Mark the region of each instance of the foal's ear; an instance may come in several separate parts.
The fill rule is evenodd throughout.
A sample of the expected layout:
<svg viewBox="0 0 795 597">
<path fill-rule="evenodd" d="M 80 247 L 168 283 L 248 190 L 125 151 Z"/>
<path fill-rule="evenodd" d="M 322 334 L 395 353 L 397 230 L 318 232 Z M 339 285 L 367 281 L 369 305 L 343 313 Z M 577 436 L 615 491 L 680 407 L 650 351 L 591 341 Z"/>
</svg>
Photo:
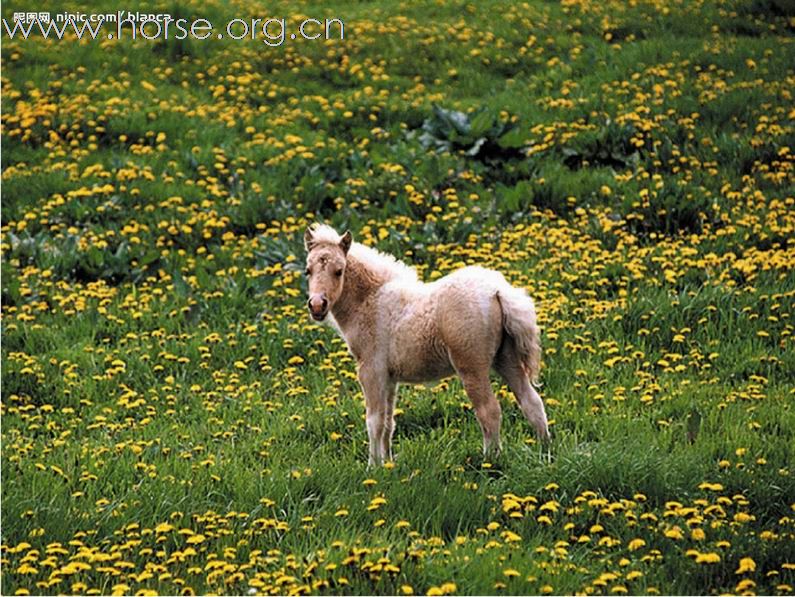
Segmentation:
<svg viewBox="0 0 795 597">
<path fill-rule="evenodd" d="M 342 236 L 339 245 L 342 249 L 345 254 L 347 254 L 349 250 L 352 243 L 352 235 L 349 229 Z"/>
<path fill-rule="evenodd" d="M 307 252 L 311 251 L 314 244 L 314 237 L 311 228 L 306 228 L 304 235 L 304 245 Z"/>
</svg>

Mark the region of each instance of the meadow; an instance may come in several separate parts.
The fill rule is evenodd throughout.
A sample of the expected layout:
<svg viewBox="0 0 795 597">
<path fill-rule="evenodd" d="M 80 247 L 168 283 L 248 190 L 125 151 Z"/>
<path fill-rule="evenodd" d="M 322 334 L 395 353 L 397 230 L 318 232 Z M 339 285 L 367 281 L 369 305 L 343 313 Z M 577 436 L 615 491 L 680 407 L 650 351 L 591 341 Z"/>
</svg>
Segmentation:
<svg viewBox="0 0 795 597">
<path fill-rule="evenodd" d="M 236 17 L 340 18 L 345 22 L 345 40 L 291 40 L 279 47 L 227 40 L 23 41 L 2 36 L 2 503 L 0 592 L 7 594 L 794 594 L 795 587 L 795 10 L 786 0 L 570 0 L 314 3 L 150 2 L 146 8 L 220 23 Z M 540 446 L 507 389 L 493 382 L 503 405 L 503 450 L 498 459 L 484 461 L 478 424 L 458 380 L 400 388 L 393 464 L 368 469 L 364 406 L 352 359 L 333 329 L 312 323 L 305 306 L 303 231 L 322 220 L 414 265 L 426 281 L 475 262 L 498 270 L 536 299 L 544 352 L 540 391 L 550 418 L 551 444 Z M 58 2 L 58 10 L 111 11 L 113 4 Z"/>
</svg>

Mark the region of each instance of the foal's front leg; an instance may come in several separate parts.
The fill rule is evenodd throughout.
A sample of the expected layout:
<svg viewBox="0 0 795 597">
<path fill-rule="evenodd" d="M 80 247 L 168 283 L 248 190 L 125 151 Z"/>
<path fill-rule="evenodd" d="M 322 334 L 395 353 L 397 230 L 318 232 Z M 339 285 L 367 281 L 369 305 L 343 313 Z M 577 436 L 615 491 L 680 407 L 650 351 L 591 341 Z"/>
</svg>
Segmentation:
<svg viewBox="0 0 795 597">
<path fill-rule="evenodd" d="M 358 373 L 359 380 L 365 397 L 366 413 L 366 423 L 369 441 L 369 466 L 380 465 L 386 457 L 390 457 L 385 443 L 386 421 L 387 415 L 392 413 L 389 407 L 389 398 L 390 390 L 388 380 L 384 375 L 380 375 L 371 365 L 360 365 Z"/>
<path fill-rule="evenodd" d="M 387 382 L 386 391 L 386 408 L 384 416 L 384 428 L 382 438 L 382 455 L 385 461 L 389 462 L 393 460 L 392 447 L 392 438 L 394 430 L 394 411 L 397 389 L 397 384 Z"/>
</svg>

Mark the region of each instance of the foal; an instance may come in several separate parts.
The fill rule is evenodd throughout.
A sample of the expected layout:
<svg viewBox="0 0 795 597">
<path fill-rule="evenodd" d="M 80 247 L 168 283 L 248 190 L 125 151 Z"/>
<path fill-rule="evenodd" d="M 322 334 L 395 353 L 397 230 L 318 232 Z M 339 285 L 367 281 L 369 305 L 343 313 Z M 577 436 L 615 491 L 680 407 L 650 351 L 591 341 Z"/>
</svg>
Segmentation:
<svg viewBox="0 0 795 597">
<path fill-rule="evenodd" d="M 393 415 L 398 382 L 427 382 L 457 373 L 472 404 L 483 434 L 484 454 L 499 453 L 501 408 L 492 391 L 488 372 L 493 367 L 513 391 L 525 416 L 543 440 L 549 437 L 544 404 L 530 382 L 537 379 L 540 363 L 539 332 L 533 303 L 524 290 L 512 288 L 500 273 L 479 267 L 466 267 L 428 284 L 419 281 L 413 269 L 389 256 L 353 241 L 349 230 L 341 236 L 327 225 L 308 228 L 304 234 L 309 292 L 308 307 L 313 320 L 324 321 L 329 315 L 357 362 L 359 380 L 365 397 L 370 465 L 392 459 L 391 444 L 394 426 Z"/>
</svg>

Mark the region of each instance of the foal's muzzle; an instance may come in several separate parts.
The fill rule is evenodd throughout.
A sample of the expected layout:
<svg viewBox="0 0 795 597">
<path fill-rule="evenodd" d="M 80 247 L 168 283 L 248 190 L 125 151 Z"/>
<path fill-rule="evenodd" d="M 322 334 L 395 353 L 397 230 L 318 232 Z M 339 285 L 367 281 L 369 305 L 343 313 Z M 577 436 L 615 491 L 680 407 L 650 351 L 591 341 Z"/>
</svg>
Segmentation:
<svg viewBox="0 0 795 597">
<path fill-rule="evenodd" d="M 317 321 L 323 321 L 327 315 L 329 308 L 329 304 L 325 294 L 317 294 L 310 297 L 307 303 L 312 318 Z"/>
</svg>

